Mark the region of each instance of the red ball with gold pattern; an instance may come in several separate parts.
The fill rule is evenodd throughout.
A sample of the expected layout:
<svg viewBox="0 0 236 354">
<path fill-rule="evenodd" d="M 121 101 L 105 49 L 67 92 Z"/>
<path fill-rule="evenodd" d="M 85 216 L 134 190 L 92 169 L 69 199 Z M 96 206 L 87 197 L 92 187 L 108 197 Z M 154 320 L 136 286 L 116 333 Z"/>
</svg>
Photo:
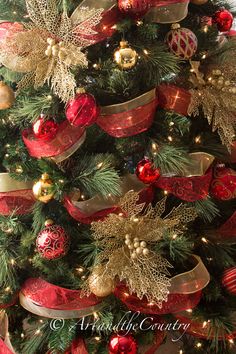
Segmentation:
<svg viewBox="0 0 236 354">
<path fill-rule="evenodd" d="M 236 198 L 236 171 L 233 170 L 222 165 L 215 168 L 214 175 L 211 185 L 211 193 L 214 198 L 222 200 L 229 200 L 235 198 Z"/>
<path fill-rule="evenodd" d="M 43 258 L 47 260 L 54 260 L 62 257 L 65 256 L 68 251 L 70 243 L 69 238 L 64 229 L 64 228 L 58 225 L 51 224 L 48 226 L 39 233 L 37 238 L 36 243 L 37 250 L 42 257 Z"/>
</svg>

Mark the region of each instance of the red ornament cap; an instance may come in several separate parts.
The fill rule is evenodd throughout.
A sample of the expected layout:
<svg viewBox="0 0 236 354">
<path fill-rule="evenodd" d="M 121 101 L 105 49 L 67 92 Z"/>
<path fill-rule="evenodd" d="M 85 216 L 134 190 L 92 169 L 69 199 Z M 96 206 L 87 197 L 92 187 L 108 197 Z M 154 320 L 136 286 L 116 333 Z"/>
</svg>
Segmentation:
<svg viewBox="0 0 236 354">
<path fill-rule="evenodd" d="M 136 354 L 137 352 L 137 346 L 136 342 L 134 338 L 131 334 L 124 335 L 120 334 L 113 334 L 110 339 L 109 344 L 109 354 Z"/>
<path fill-rule="evenodd" d="M 228 10 L 224 9 L 219 9 L 221 10 L 216 11 L 212 18 L 213 23 L 216 23 L 217 25 L 218 30 L 221 32 L 227 32 L 231 29 L 233 22 L 233 16 Z"/>
<path fill-rule="evenodd" d="M 41 115 L 37 120 L 32 126 L 33 133 L 35 137 L 35 138 L 40 139 L 44 141 L 50 141 L 54 139 L 57 133 L 59 125 L 53 120 L 52 119 L 46 120 L 44 115 Z"/>
<path fill-rule="evenodd" d="M 41 231 L 38 235 L 36 242 L 37 250 L 44 259 L 51 260 L 57 259 L 62 257 L 65 256 L 68 251 L 70 242 L 69 243 L 69 238 L 67 234 L 65 232 L 64 228 L 58 225 L 50 225 Z"/>
<path fill-rule="evenodd" d="M 89 126 L 93 124 L 96 120 L 99 114 L 99 109 L 93 96 L 87 93 L 78 93 L 74 98 L 67 103 L 66 110 L 66 116 L 71 125 L 76 126 Z"/>
<path fill-rule="evenodd" d="M 147 184 L 153 183 L 156 181 L 157 181 L 161 174 L 160 171 L 160 169 L 154 167 L 152 162 L 147 158 L 145 158 L 139 162 L 136 168 L 136 174 L 140 181 Z"/>
</svg>

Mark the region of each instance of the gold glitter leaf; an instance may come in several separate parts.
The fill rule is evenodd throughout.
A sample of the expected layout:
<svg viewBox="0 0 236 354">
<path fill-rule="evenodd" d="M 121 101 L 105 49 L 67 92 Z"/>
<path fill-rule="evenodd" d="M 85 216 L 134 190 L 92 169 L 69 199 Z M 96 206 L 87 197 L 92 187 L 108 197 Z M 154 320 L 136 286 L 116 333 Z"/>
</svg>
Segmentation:
<svg viewBox="0 0 236 354">
<path fill-rule="evenodd" d="M 26 0 L 26 5 L 31 22 L 24 24 L 24 28 L 19 26 L 12 31 L 0 45 L 0 62 L 8 68 L 17 72 L 28 73 L 32 75 L 26 75 L 19 84 L 18 89 L 26 88 L 28 86 L 32 85 L 32 78 L 34 78 L 33 84 L 35 88 L 42 86 L 45 82 L 50 83 L 55 93 L 65 102 L 74 96 L 76 87 L 76 82 L 71 70 L 74 66 L 83 67 L 88 65 L 86 55 L 81 51 L 82 47 L 88 46 L 95 43 L 91 36 L 97 34 L 93 28 L 100 22 L 103 9 L 91 9 L 78 6 L 75 17 L 73 21 L 68 16 L 66 12 L 58 13 L 58 0 Z M 89 35 L 92 39 L 87 39 Z M 26 78 L 31 78 L 28 82 Z"/>
<path fill-rule="evenodd" d="M 104 267 L 103 275 L 121 281 L 125 281 L 129 289 L 130 293 L 134 293 L 141 299 L 145 296 L 149 301 L 155 303 L 161 308 L 163 301 L 167 301 L 168 295 L 168 289 L 171 283 L 169 278 L 170 274 L 168 268 L 172 267 L 168 261 L 155 251 L 155 246 L 161 239 L 166 232 L 178 234 L 182 233 L 186 223 L 192 220 L 197 216 L 194 208 L 188 208 L 184 205 L 180 205 L 163 218 L 161 217 L 165 210 L 166 197 L 153 207 L 149 204 L 146 208 L 144 203 L 137 204 L 139 199 L 139 194 L 133 191 L 129 191 L 121 200 L 119 205 L 123 213 L 118 215 L 114 214 L 108 215 L 103 221 L 93 222 L 91 228 L 95 242 L 100 252 L 96 259 L 95 264 Z M 88 283 L 85 283 L 86 291 L 89 294 Z"/>
</svg>

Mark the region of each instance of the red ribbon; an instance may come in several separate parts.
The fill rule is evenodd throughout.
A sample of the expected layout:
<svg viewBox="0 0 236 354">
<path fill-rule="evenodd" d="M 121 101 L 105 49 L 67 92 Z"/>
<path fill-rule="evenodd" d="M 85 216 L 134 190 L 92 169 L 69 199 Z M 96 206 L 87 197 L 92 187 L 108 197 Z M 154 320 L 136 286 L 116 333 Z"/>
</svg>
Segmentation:
<svg viewBox="0 0 236 354">
<path fill-rule="evenodd" d="M 215 168 L 214 173 L 214 177 L 211 184 L 211 192 L 214 197 L 221 200 L 229 200 L 235 198 L 236 198 L 236 171 L 232 170 L 232 169 L 219 166 Z"/>
<path fill-rule="evenodd" d="M 79 33 L 80 37 L 86 39 L 91 40 L 91 42 L 96 43 L 100 42 L 111 36 L 115 33 L 116 29 L 116 25 L 119 21 L 121 18 L 121 13 L 119 12 L 117 7 L 112 7 L 112 8 L 102 13 L 102 19 L 98 25 L 93 28 L 93 29 L 96 33 L 92 34 L 88 34 L 87 32 L 83 33 Z M 85 28 L 86 30 L 86 25 Z"/>
<path fill-rule="evenodd" d="M 125 111 L 119 113 L 109 114 L 104 114 L 99 116 L 96 123 L 106 132 L 110 135 L 117 138 L 122 137 L 126 137 L 136 135 L 141 133 L 147 130 L 151 125 L 153 121 L 156 109 L 158 102 L 156 98 L 150 102 L 144 105 L 139 106 L 133 109 Z"/>
<path fill-rule="evenodd" d="M 185 329 L 185 332 L 195 337 L 209 340 L 215 338 L 215 333 L 212 333 L 213 327 L 211 327 L 211 323 L 207 322 L 203 324 L 203 322 L 199 322 L 196 320 L 194 320 L 188 316 L 186 315 L 178 314 L 174 316 L 183 323 L 187 324 L 191 324 L 190 325 L 186 331 Z M 223 333 L 219 330 L 218 337 L 219 340 L 231 339 L 236 338 L 236 331 L 233 331 L 233 332 L 229 334 Z"/>
<path fill-rule="evenodd" d="M 18 215 L 24 215 L 30 212 L 35 202 L 35 199 L 33 195 L 32 190 L 17 190 L 15 191 L 6 192 L 2 193 L 0 191 L 0 215 L 9 215 L 13 213 L 13 212 Z"/>
<path fill-rule="evenodd" d="M 81 298 L 81 290 L 72 290 L 64 288 L 51 284 L 40 278 L 29 278 L 23 285 L 21 291 L 25 297 L 31 300 L 34 304 L 51 309 L 64 310 L 82 310 L 86 308 L 94 306 L 100 303 L 102 300 L 97 298 L 96 296 L 92 294 L 88 297 Z"/>
<path fill-rule="evenodd" d="M 220 227 L 217 231 L 221 237 L 222 237 L 225 239 L 234 239 L 236 236 L 236 212 L 234 212 L 232 216 Z"/>
<path fill-rule="evenodd" d="M 117 214 L 121 212 L 121 208 L 117 205 L 113 205 L 115 206 L 105 209 L 101 210 L 89 216 L 81 211 L 73 202 L 69 197 L 70 196 L 68 196 L 64 198 L 64 205 L 70 215 L 76 220 L 81 223 L 86 224 L 90 224 L 92 223 L 90 222 L 103 220 L 106 216 L 112 213 L 116 213 Z M 152 202 L 154 192 L 152 186 L 148 187 L 141 190 L 139 194 L 140 196 L 138 203 L 143 203 L 143 202 L 147 203 L 147 204 Z"/>
<path fill-rule="evenodd" d="M 129 294 L 128 288 L 123 284 L 119 284 L 116 288 L 114 294 L 131 310 L 135 312 L 140 311 L 141 313 L 161 315 L 166 314 L 179 312 L 188 309 L 196 307 L 200 301 L 202 292 L 200 291 L 190 294 L 168 294 L 168 301 L 162 303 L 162 308 L 159 308 L 158 306 L 148 302 L 144 297 L 141 301 L 135 294 Z"/>
<path fill-rule="evenodd" d="M 115 213 L 119 212 L 119 208 L 116 206 L 115 206 L 112 208 L 105 209 L 97 212 L 90 216 L 88 216 L 82 212 L 81 213 L 80 209 L 73 204 L 73 200 L 72 202 L 69 197 L 66 197 L 64 200 L 64 205 L 70 215 L 76 220 L 84 224 L 91 224 L 91 222 L 96 221 L 103 220 L 107 215 L 111 213 Z"/>
<path fill-rule="evenodd" d="M 5 40 L 7 36 L 10 36 L 12 32 L 13 33 L 20 32 L 23 30 L 23 25 L 20 23 L 14 22 L 16 23 L 8 22 L 4 22 L 0 23 L 0 40 L 1 42 Z"/>
<path fill-rule="evenodd" d="M 76 338 L 72 343 L 71 348 L 64 353 L 65 354 L 89 354 L 86 348 L 86 346 L 84 340 L 81 338 Z"/>
<path fill-rule="evenodd" d="M 49 141 L 43 141 L 34 137 L 32 133 L 31 129 L 25 129 L 22 133 L 22 137 L 30 155 L 37 158 L 48 157 L 54 157 L 61 154 L 65 153 L 68 149 L 72 148 L 75 143 L 81 138 L 85 132 L 84 128 L 71 126 L 68 121 L 63 121 L 60 125 L 56 136 L 53 140 Z"/>
<path fill-rule="evenodd" d="M 0 339 L 0 353 L 3 354 L 13 354 L 13 353 L 6 345 L 2 339 Z"/>
<path fill-rule="evenodd" d="M 145 351 L 145 354 L 156 354 L 156 350 L 158 349 L 164 340 L 166 336 L 166 333 L 164 331 L 160 331 L 158 329 L 155 333 L 154 343 L 153 343 L 149 349 Z"/>
<path fill-rule="evenodd" d="M 210 185 L 212 178 L 212 171 L 210 168 L 207 173 L 202 176 L 186 177 L 160 177 L 156 183 L 155 181 L 155 186 L 171 193 L 182 200 L 189 202 L 193 202 L 199 200 L 205 199 L 208 196 Z"/>
<path fill-rule="evenodd" d="M 187 116 L 188 114 L 188 108 L 190 104 L 191 100 L 191 94 L 186 90 L 182 88 L 173 85 L 161 84 L 157 89 L 158 96 L 159 100 L 159 106 L 164 109 L 167 110 L 172 110 L 182 115 Z"/>
</svg>

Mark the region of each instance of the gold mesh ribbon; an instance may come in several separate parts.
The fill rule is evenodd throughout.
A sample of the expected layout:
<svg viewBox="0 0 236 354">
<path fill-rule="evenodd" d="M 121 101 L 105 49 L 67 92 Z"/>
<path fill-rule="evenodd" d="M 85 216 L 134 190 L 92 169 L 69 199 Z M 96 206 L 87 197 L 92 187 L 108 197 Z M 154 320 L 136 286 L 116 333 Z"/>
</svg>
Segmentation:
<svg viewBox="0 0 236 354">
<path fill-rule="evenodd" d="M 22 190 L 31 190 L 33 186 L 33 182 L 31 181 L 26 182 L 18 181 L 10 177 L 9 173 L 0 173 L 0 193 L 5 193 L 13 191 Z"/>
</svg>

